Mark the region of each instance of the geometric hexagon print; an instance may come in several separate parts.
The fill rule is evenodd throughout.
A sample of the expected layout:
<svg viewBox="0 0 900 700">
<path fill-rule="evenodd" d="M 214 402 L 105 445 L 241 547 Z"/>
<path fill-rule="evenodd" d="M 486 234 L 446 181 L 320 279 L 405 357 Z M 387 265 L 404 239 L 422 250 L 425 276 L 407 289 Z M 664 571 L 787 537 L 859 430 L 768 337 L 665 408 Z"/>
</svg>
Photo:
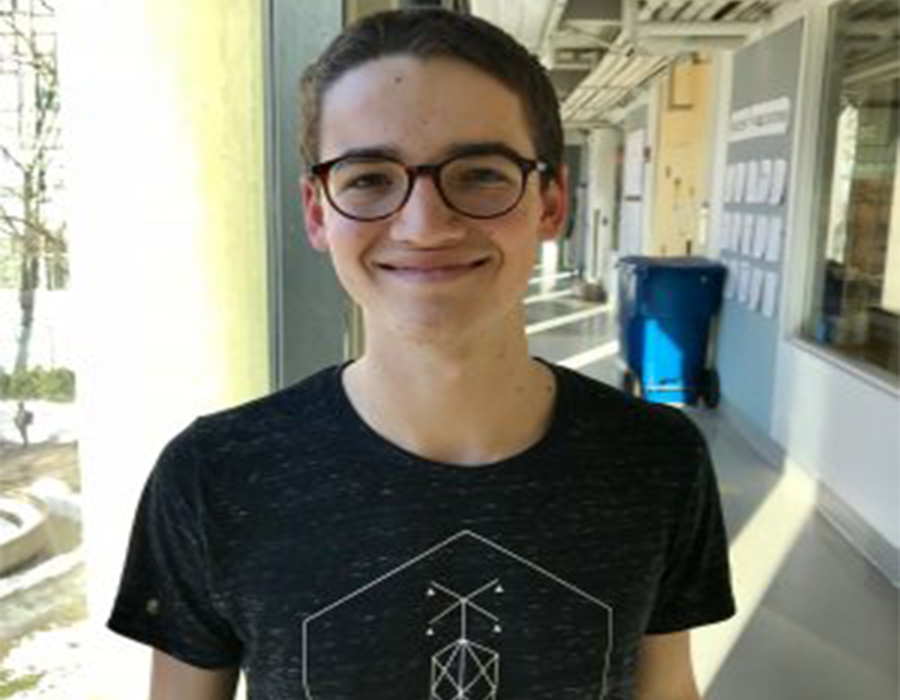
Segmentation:
<svg viewBox="0 0 900 700">
<path fill-rule="evenodd" d="M 302 624 L 302 679 L 306 700 L 566 700 L 570 698 L 604 698 L 612 638 L 613 615 L 610 606 L 531 561 L 468 529 L 456 534 L 306 618 Z"/>
</svg>

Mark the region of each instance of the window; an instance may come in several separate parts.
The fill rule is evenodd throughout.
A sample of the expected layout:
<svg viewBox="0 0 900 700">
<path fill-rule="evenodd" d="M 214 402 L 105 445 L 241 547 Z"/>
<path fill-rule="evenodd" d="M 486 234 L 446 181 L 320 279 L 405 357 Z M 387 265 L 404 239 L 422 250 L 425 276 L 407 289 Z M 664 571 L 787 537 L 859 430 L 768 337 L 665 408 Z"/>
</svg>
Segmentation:
<svg viewBox="0 0 900 700">
<path fill-rule="evenodd" d="M 840 3 L 832 9 L 823 109 L 823 124 L 817 187 L 818 217 L 815 269 L 801 335 L 895 383 L 898 378 L 898 341 L 900 333 L 900 141 L 898 137 L 898 100 L 900 96 L 900 8 L 895 0 L 867 0 Z"/>
</svg>

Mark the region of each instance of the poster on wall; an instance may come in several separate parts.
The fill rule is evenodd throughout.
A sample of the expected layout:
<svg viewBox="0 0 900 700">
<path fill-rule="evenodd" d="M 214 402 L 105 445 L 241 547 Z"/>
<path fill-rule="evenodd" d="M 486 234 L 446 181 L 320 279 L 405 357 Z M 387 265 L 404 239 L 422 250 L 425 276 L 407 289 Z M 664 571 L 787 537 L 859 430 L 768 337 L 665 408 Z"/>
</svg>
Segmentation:
<svg viewBox="0 0 900 700">
<path fill-rule="evenodd" d="M 745 186 L 747 186 L 742 200 L 749 204 L 757 203 L 757 189 L 756 191 L 758 177 L 759 163 L 755 160 L 750 160 L 747 165 Z"/>
<path fill-rule="evenodd" d="M 730 226 L 741 233 L 737 249 L 721 252 L 730 269 L 737 267 L 734 284 L 722 308 L 723 319 L 717 339 L 722 392 L 755 426 L 771 426 L 779 348 L 786 334 L 778 319 L 785 309 L 780 306 L 780 296 L 789 300 L 796 290 L 784 263 L 795 232 L 788 230 L 791 215 L 791 158 L 798 144 L 797 129 L 806 128 L 797 119 L 801 60 L 806 40 L 805 17 L 766 31 L 733 54 L 733 78 L 719 141 L 724 149 L 724 168 L 720 171 L 724 181 L 727 168 L 745 172 L 740 192 L 736 186 L 722 208 L 731 214 L 731 221 L 740 220 L 740 226 Z M 808 105 L 814 112 L 820 105 Z M 805 237 L 812 232 L 797 231 Z"/>
<path fill-rule="evenodd" d="M 763 300 L 763 314 L 767 317 L 772 318 L 775 314 L 777 303 L 778 277 L 777 273 L 773 272 L 765 272 L 765 278 Z"/>
<path fill-rule="evenodd" d="M 745 261 L 740 264 L 738 275 L 738 291 L 737 289 L 738 301 L 742 304 L 746 304 L 749 299 L 751 276 L 751 265 Z"/>
<path fill-rule="evenodd" d="M 768 204 L 772 206 L 777 206 L 783 203 L 785 199 L 785 193 L 787 181 L 787 161 L 784 159 L 778 159 L 774 161 L 773 167 L 772 178 L 769 193 Z"/>
<path fill-rule="evenodd" d="M 730 119 L 729 142 L 735 143 L 764 137 L 786 135 L 790 123 L 791 109 L 791 99 L 787 97 L 780 97 L 775 99 L 759 102 L 732 112 Z"/>
<path fill-rule="evenodd" d="M 762 299 L 763 287 L 765 276 L 764 270 L 754 266 L 751 273 L 751 278 L 749 296 L 747 303 L 749 310 L 754 311 L 758 309 Z"/>
<path fill-rule="evenodd" d="M 752 253 L 753 257 L 759 259 L 763 258 L 767 248 L 769 231 L 769 218 L 765 216 L 758 216 L 756 219 L 754 234 L 753 247 Z"/>
<path fill-rule="evenodd" d="M 744 190 L 746 181 L 747 165 L 745 162 L 740 162 L 735 165 L 735 172 L 733 186 L 732 201 L 739 203 L 744 202 Z"/>
<path fill-rule="evenodd" d="M 771 216 L 769 220 L 765 258 L 766 262 L 776 263 L 780 260 L 783 225 L 783 219 L 779 216 Z"/>
<path fill-rule="evenodd" d="M 770 190 L 772 182 L 773 167 L 773 163 L 771 159 L 762 159 L 760 163 L 756 190 L 758 198 L 757 202 L 764 203 L 769 199 Z"/>
<path fill-rule="evenodd" d="M 726 265 L 726 275 L 724 291 L 724 297 L 727 299 L 733 299 L 737 285 L 737 271 L 735 261 L 731 259 L 729 259 L 722 262 Z"/>
</svg>

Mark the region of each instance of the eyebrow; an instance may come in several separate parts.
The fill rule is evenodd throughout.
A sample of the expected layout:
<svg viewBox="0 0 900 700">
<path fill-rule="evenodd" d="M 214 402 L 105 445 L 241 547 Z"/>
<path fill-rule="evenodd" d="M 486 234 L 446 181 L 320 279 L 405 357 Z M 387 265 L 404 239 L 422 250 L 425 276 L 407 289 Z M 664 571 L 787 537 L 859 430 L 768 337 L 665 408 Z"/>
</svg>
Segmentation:
<svg viewBox="0 0 900 700">
<path fill-rule="evenodd" d="M 484 142 L 464 142 L 452 144 L 443 150 L 441 156 L 437 159 L 440 161 L 455 157 L 466 155 L 479 155 L 500 153 L 516 158 L 523 157 L 517 151 L 502 141 L 486 141 Z M 399 147 L 388 145 L 378 145 L 367 147 L 351 148 L 341 154 L 338 158 L 380 159 L 385 158 L 403 161 Z"/>
</svg>

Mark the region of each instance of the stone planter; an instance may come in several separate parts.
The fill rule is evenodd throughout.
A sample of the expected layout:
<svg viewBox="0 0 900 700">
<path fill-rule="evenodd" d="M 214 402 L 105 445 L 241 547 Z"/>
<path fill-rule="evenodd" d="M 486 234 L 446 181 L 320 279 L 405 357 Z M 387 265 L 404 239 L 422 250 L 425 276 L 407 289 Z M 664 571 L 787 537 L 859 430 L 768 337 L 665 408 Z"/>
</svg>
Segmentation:
<svg viewBox="0 0 900 700">
<path fill-rule="evenodd" d="M 0 497 L 0 576 L 5 575 L 21 566 L 41 553 L 48 546 L 47 519 L 46 509 L 36 500 L 25 497 L 18 498 Z"/>
</svg>

